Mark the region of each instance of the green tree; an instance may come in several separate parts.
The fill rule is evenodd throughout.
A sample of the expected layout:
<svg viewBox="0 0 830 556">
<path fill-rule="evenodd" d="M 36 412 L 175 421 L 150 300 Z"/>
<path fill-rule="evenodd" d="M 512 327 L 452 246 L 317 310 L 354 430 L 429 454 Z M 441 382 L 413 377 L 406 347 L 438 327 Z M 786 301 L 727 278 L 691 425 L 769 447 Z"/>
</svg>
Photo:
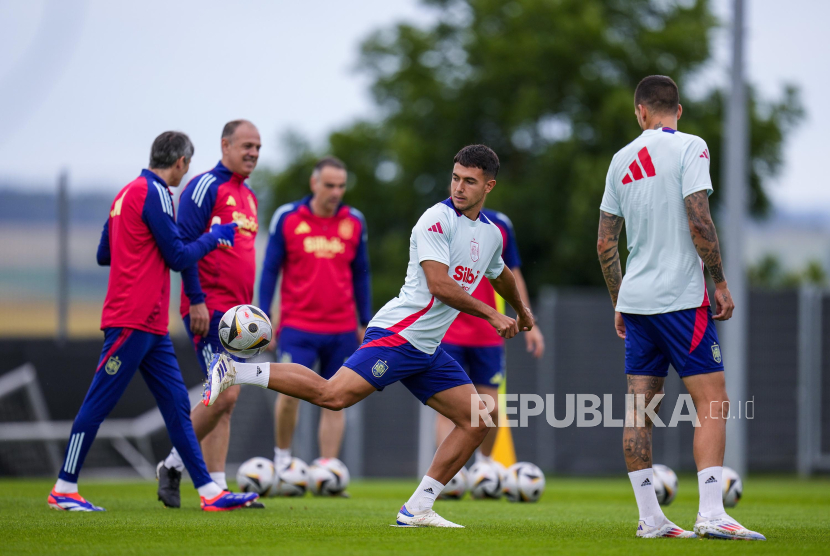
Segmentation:
<svg viewBox="0 0 830 556">
<path fill-rule="evenodd" d="M 368 219 L 376 305 L 396 295 L 405 271 L 410 229 L 424 209 L 447 196 L 452 157 L 463 145 L 480 142 L 493 146 L 502 163 L 497 186 L 488 200 L 488 206 L 505 211 L 513 220 L 532 293 L 540 284 L 597 285 L 603 284 L 595 253 L 596 230 L 606 171 L 614 153 L 640 133 L 633 114 L 633 91 L 642 76 L 668 73 L 678 82 L 682 95 L 695 81 L 711 55 L 711 36 L 717 23 L 706 0 L 676 2 L 657 0 L 426 0 L 437 12 L 437 22 L 425 28 L 403 23 L 375 32 L 362 45 L 360 67 L 370 78 L 379 117 L 360 121 L 332 133 L 321 150 L 293 141 L 288 164 L 268 179 L 274 206 L 305 193 L 312 161 L 320 154 L 331 153 L 348 162 L 352 182 L 347 201 L 362 210 Z M 752 213 L 762 216 L 769 205 L 763 184 L 780 168 L 784 136 L 801 114 L 795 88 L 786 88 L 777 102 L 764 102 L 751 90 Z M 723 197 L 719 182 L 724 93 L 711 89 L 700 98 L 682 98 L 684 109 L 681 129 L 705 137 L 712 153 L 713 205 Z"/>
</svg>

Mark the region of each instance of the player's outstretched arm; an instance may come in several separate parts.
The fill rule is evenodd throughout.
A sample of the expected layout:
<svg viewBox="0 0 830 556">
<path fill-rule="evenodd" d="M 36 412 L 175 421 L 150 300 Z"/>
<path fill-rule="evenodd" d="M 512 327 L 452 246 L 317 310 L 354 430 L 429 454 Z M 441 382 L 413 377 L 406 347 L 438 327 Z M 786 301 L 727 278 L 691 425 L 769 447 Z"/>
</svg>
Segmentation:
<svg viewBox="0 0 830 556">
<path fill-rule="evenodd" d="M 615 309 L 622 280 L 622 273 L 618 245 L 620 235 L 624 221 L 623 217 L 612 214 L 601 210 L 598 235 L 597 250 L 604 278 Z M 625 339 L 626 335 L 624 322 L 621 314 L 615 311 L 615 329 L 618 337 Z"/>
<path fill-rule="evenodd" d="M 711 217 L 708 198 L 709 190 L 700 190 L 689 195 L 684 199 L 691 236 L 697 252 L 703 261 L 716 285 L 716 305 L 717 313 L 713 318 L 717 320 L 728 320 L 732 315 L 734 304 L 724 275 L 717 233 Z"/>
<path fill-rule="evenodd" d="M 448 274 L 449 267 L 445 264 L 434 260 L 423 260 L 421 265 L 425 275 L 430 294 L 443 303 L 460 311 L 486 320 L 495 328 L 502 337 L 509 339 L 516 335 L 519 329 L 515 320 L 500 313 L 493 308 L 469 295 Z"/>
<path fill-rule="evenodd" d="M 516 278 L 510 268 L 505 266 L 501 274 L 496 278 L 489 281 L 497 293 L 516 311 L 518 319 L 517 324 L 519 331 L 528 331 L 532 330 L 535 323 L 535 320 L 529 308 L 523 301 Z"/>
</svg>

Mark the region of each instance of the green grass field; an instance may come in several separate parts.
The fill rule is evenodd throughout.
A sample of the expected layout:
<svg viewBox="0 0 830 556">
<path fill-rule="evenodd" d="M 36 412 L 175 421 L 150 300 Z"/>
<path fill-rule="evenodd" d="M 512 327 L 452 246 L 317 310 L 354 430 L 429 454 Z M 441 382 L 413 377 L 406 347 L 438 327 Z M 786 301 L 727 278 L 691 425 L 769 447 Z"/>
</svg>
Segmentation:
<svg viewBox="0 0 830 556">
<path fill-rule="evenodd" d="M 166 510 L 155 499 L 155 483 L 83 482 L 81 494 L 109 511 L 95 514 L 59 512 L 48 509 L 45 500 L 52 483 L 44 480 L 0 480 L 0 554 L 195 554 L 385 554 L 396 552 L 437 555 L 490 554 L 633 554 L 647 545 L 663 554 L 830 554 L 830 479 L 803 481 L 793 478 L 752 477 L 744 486 L 744 498 L 731 515 L 769 538 L 766 543 L 673 539 L 641 540 L 634 537 L 637 515 L 628 480 L 549 478 L 545 495 L 537 504 L 512 504 L 505 501 L 438 501 L 436 511 L 468 528 L 451 530 L 391 528 L 396 512 L 417 483 L 413 481 L 355 481 L 350 488 L 352 499 L 266 499 L 266 510 L 243 510 L 227 513 L 203 513 L 198 508 L 198 498 L 193 489 L 184 489 L 182 510 Z M 681 476 L 678 498 L 666 510 L 667 516 L 682 527 L 690 527 L 697 511 L 697 494 L 693 476 Z"/>
</svg>

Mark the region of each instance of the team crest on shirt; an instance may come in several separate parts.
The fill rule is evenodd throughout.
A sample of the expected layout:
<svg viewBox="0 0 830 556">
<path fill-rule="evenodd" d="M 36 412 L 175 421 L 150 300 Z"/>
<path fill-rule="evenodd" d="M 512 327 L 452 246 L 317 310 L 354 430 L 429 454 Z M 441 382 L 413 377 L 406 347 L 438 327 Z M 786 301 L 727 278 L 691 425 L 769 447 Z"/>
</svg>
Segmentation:
<svg viewBox="0 0 830 556">
<path fill-rule="evenodd" d="M 115 375 L 118 371 L 122 363 L 117 355 L 109 358 L 105 366 L 105 370 L 108 375 Z"/>
<path fill-rule="evenodd" d="M 354 233 L 354 224 L 351 220 L 347 220 L 343 219 L 338 226 L 338 234 L 343 240 L 348 240 L 352 238 Z"/>
<path fill-rule="evenodd" d="M 377 378 L 382 377 L 389 368 L 387 363 L 383 361 L 378 360 L 372 368 L 372 374 Z"/>
<path fill-rule="evenodd" d="M 717 363 L 721 363 L 722 359 L 720 348 L 718 344 L 713 344 L 711 348 L 713 356 L 714 361 Z"/>
<path fill-rule="evenodd" d="M 248 199 L 249 205 L 253 213 L 256 214 L 257 212 L 257 207 L 252 196 L 248 194 Z"/>
<path fill-rule="evenodd" d="M 472 261 L 475 262 L 479 261 L 480 251 L 479 245 L 474 238 L 471 242 L 471 249 L 470 253 Z"/>
</svg>

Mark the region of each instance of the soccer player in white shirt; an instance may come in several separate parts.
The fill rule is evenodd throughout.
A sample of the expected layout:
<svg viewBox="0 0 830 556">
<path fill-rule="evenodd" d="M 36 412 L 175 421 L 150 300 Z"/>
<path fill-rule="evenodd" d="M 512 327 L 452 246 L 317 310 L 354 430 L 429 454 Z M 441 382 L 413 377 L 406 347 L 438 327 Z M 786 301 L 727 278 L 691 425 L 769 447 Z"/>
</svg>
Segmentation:
<svg viewBox="0 0 830 556">
<path fill-rule="evenodd" d="M 675 368 L 693 399 L 701 426 L 695 429 L 694 455 L 698 470 L 700 502 L 694 533 L 682 530 L 666 518 L 659 505 L 653 488 L 652 453 L 652 421 L 646 416 L 644 426 L 625 426 L 623 444 L 628 471 L 639 509 L 638 537 L 711 538 L 765 540 L 764 535 L 746 529 L 725 513 L 722 500 L 722 471 L 728 404 L 721 353 L 713 320 L 728 320 L 735 308 L 724 275 L 716 230 L 710 215 L 708 197 L 713 191 L 709 174 L 710 153 L 703 139 L 676 131 L 682 112 L 678 89 L 671 77 L 649 75 L 640 82 L 634 95 L 635 115 L 643 133 L 614 156 L 608 172 L 601 208 L 597 248 L 601 266 L 615 309 L 615 325 L 618 336 L 626 341 L 625 367 L 629 394 L 644 395 L 647 403 L 662 393 L 669 363 Z M 620 264 L 617 240 L 625 222 L 629 254 L 624 278 Z M 716 315 L 712 316 L 703 273 L 704 263 L 716 285 Z M 625 422 L 636 422 L 632 413 Z"/>
<path fill-rule="evenodd" d="M 234 384 L 254 384 L 336 411 L 351 406 L 385 386 L 400 381 L 421 401 L 452 421 L 454 428 L 437 450 L 430 468 L 413 495 L 401 508 L 395 520 L 399 526 L 462 527 L 439 516 L 432 509 L 435 499 L 482 442 L 493 424 L 487 408 L 464 370 L 440 346 L 443 336 L 460 311 L 485 319 L 506 339 L 533 328 L 534 320 L 530 310 L 522 302 L 513 274 L 502 262 L 502 233 L 481 211 L 487 195 L 495 186 L 499 163 L 496 153 L 484 145 L 471 145 L 461 150 L 454 158 L 450 198 L 428 209 L 413 228 L 410 240 L 410 257 L 405 282 L 398 296 L 386 304 L 369 323 L 363 344 L 328 381 L 304 366 L 290 363 L 236 363 L 224 354 L 214 357 L 203 397 L 206 405 L 211 405 L 220 392 Z M 510 318 L 470 295 L 483 278 L 488 279 L 495 289 L 517 312 L 517 320 Z"/>
</svg>

